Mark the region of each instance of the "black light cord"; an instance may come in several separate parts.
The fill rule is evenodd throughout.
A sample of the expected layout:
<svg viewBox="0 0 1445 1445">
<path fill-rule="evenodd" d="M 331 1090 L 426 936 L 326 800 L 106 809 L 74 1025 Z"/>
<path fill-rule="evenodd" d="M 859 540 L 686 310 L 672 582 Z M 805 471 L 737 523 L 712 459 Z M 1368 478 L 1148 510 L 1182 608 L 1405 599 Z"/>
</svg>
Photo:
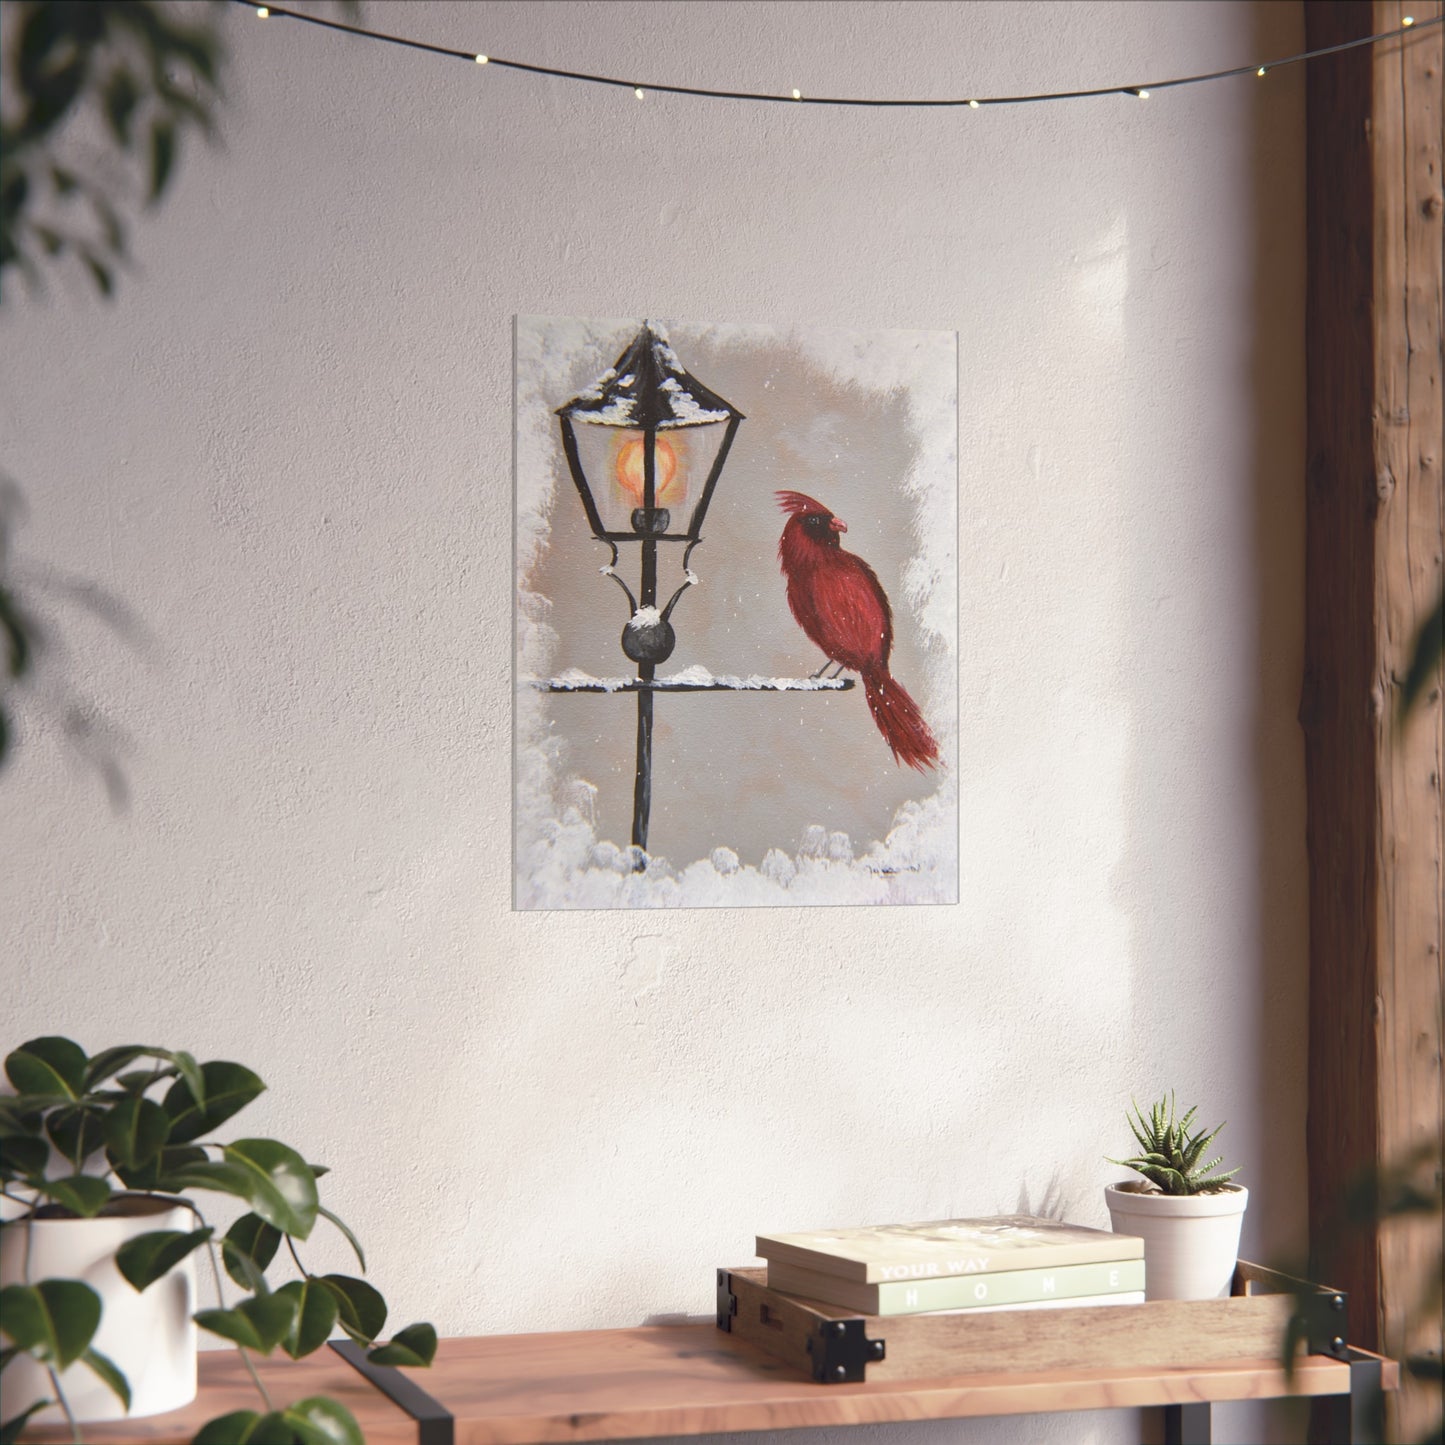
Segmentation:
<svg viewBox="0 0 1445 1445">
<path fill-rule="evenodd" d="M 713 99 L 839 107 L 906 108 L 977 108 L 1090 98 L 1122 94 L 1145 100 L 1153 92 L 1252 74 L 1262 78 L 1275 69 L 1393 39 L 1443 24 L 1445 14 L 1418 21 L 1407 17 L 1399 28 L 1265 62 L 1148 83 L 1118 85 L 1088 89 L 1015 95 L 940 99 L 904 99 L 817 97 L 793 90 L 790 95 L 714 89 L 638 81 L 533 64 L 430 43 L 355 26 L 274 5 L 256 5 L 253 0 L 231 0 L 250 9 L 263 18 L 285 18 L 379 42 L 474 63 L 557 78 L 632 90 L 639 100 L 651 92 Z"/>
</svg>

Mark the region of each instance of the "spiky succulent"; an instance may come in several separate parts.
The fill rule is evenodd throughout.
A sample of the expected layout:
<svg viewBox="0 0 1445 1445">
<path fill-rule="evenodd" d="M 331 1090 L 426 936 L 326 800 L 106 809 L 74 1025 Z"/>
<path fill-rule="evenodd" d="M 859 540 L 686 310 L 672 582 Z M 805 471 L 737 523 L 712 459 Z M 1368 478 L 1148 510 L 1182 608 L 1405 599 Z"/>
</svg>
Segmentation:
<svg viewBox="0 0 1445 1445">
<path fill-rule="evenodd" d="M 1228 1187 L 1238 1168 L 1222 1173 L 1215 1172 L 1223 1161 L 1221 1155 L 1202 1163 L 1206 1151 L 1223 1128 L 1223 1123 L 1207 1134 L 1200 1130 L 1190 1131 L 1198 1108 L 1192 1106 L 1182 1118 L 1177 1118 L 1173 1092 L 1154 1105 L 1146 1119 L 1137 1102 L 1133 1101 L 1133 1115 L 1128 1121 L 1140 1148 L 1140 1154 L 1127 1159 L 1108 1161 L 1133 1169 L 1164 1194 L 1178 1196 L 1215 1192 Z"/>
</svg>

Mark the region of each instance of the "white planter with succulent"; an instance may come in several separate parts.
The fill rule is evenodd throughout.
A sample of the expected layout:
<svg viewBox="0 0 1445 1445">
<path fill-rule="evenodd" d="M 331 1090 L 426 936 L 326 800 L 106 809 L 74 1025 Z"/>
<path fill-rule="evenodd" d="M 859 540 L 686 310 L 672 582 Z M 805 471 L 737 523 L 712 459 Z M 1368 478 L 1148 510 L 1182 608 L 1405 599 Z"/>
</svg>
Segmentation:
<svg viewBox="0 0 1445 1445">
<path fill-rule="evenodd" d="M 1136 1103 L 1129 1124 L 1141 1151 L 1132 1158 L 1108 1161 L 1134 1169 L 1143 1179 L 1108 1186 L 1105 1190 L 1113 1231 L 1144 1238 L 1147 1300 L 1221 1298 L 1229 1295 L 1237 1261 L 1242 1222 L 1248 1199 L 1248 1189 L 1231 1182 L 1238 1169 L 1218 1173 L 1223 1158 L 1203 1159 L 1223 1125 L 1206 1134 L 1190 1130 L 1198 1109 L 1191 1107 L 1182 1118 L 1176 1118 L 1173 1094 L 1154 1105 L 1147 1120 Z"/>
</svg>

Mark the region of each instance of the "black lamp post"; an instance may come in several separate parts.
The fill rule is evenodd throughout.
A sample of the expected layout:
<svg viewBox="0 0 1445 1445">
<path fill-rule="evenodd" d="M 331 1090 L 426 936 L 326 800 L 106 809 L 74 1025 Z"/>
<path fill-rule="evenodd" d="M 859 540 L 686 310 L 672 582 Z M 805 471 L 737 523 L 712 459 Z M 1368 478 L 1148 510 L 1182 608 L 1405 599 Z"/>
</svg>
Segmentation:
<svg viewBox="0 0 1445 1445">
<path fill-rule="evenodd" d="M 623 651 L 637 667 L 637 741 L 632 844 L 646 850 L 651 798 L 651 748 L 655 668 L 670 656 L 677 640 L 669 618 L 681 595 L 695 580 L 688 563 L 743 413 L 687 373 L 665 338 L 646 321 L 612 368 L 557 411 L 567 463 L 594 536 L 612 547 L 612 563 L 605 570 L 628 596 L 629 616 L 620 638 Z M 683 543 L 683 581 L 663 608 L 658 608 L 658 545 Z M 640 544 L 640 574 L 637 596 L 616 571 L 621 544 Z"/>
</svg>

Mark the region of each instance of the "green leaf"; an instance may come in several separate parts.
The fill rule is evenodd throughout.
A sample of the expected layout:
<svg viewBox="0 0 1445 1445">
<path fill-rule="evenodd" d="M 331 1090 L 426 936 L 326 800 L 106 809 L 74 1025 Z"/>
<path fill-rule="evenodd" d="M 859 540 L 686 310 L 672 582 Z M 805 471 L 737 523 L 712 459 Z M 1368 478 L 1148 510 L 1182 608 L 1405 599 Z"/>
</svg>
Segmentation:
<svg viewBox="0 0 1445 1445">
<path fill-rule="evenodd" d="M 86 1091 L 92 1091 L 101 1083 L 116 1074 L 136 1059 L 157 1052 L 142 1046 L 115 1046 L 103 1050 L 89 1060 L 85 1071 L 84 1082 Z"/>
<path fill-rule="evenodd" d="M 397 1333 L 386 1345 L 370 1350 L 366 1358 L 373 1363 L 397 1366 L 427 1367 L 431 1365 L 437 1348 L 437 1336 L 434 1327 L 428 1323 L 416 1323 Z"/>
<path fill-rule="evenodd" d="M 210 1226 L 189 1233 L 173 1230 L 152 1231 L 126 1241 L 116 1251 L 115 1260 L 118 1270 L 137 1292 L 143 1291 L 165 1275 L 193 1251 L 208 1241 L 214 1232 Z"/>
<path fill-rule="evenodd" d="M 225 1061 L 212 1061 L 200 1066 L 203 1100 L 199 1104 L 193 1086 L 187 1083 L 184 1072 L 167 1093 L 161 1104 L 172 1120 L 170 1139 L 175 1144 L 191 1142 L 214 1129 L 252 1102 L 266 1087 L 257 1075 L 242 1065 Z"/>
<path fill-rule="evenodd" d="M 335 1400 L 320 1396 L 300 1400 L 283 1411 L 283 1417 L 303 1445 L 365 1445 L 365 1439 L 356 1420 L 347 1409 Z"/>
<path fill-rule="evenodd" d="M 222 1260 L 228 1276 L 244 1289 L 254 1294 L 263 1295 L 271 1293 L 264 1272 L 250 1257 L 238 1251 L 233 1251 L 222 1241 Z"/>
<path fill-rule="evenodd" d="M 297 1436 L 279 1413 L 273 1412 L 263 1416 L 254 1411 L 241 1410 L 210 1420 L 192 1439 L 191 1445 L 297 1445 Z"/>
<path fill-rule="evenodd" d="M 283 1232 L 301 1240 L 308 1238 L 315 1224 L 319 1203 L 315 1178 L 301 1156 L 284 1144 L 271 1139 L 241 1139 L 222 1148 L 226 1164 L 246 1172 L 250 1187 L 249 1200 L 254 1211 Z"/>
<path fill-rule="evenodd" d="M 46 1132 L 59 1152 L 79 1169 L 89 1157 L 101 1147 L 103 1141 L 104 1119 L 102 1112 L 84 1104 L 59 1108 L 48 1115 L 45 1124 Z"/>
<path fill-rule="evenodd" d="M 26 1423 L 32 1415 L 54 1402 L 48 1397 L 37 1401 L 31 1405 L 21 1414 L 3 1422 L 0 1426 L 0 1445 L 15 1445 L 20 1439 Z"/>
<path fill-rule="evenodd" d="M 388 1311 L 386 1303 L 379 1291 L 364 1280 L 337 1274 L 329 1274 L 321 1278 L 321 1283 L 333 1293 L 337 1300 L 339 1313 L 338 1317 L 343 1329 L 359 1343 L 370 1346 L 384 1328 Z"/>
<path fill-rule="evenodd" d="M 251 1440 L 254 1428 L 261 1418 L 257 1411 L 240 1410 L 209 1420 L 192 1438 L 191 1445 L 244 1445 Z"/>
<path fill-rule="evenodd" d="M 50 1155 L 49 1145 L 42 1139 L 22 1136 L 0 1137 L 0 1179 L 8 1180 L 23 1179 L 43 1173 Z"/>
<path fill-rule="evenodd" d="M 314 1276 L 303 1280 L 291 1281 L 275 1293 L 295 1299 L 297 1311 L 293 1326 L 282 1343 L 287 1354 L 296 1359 L 313 1352 L 325 1343 L 338 1319 L 339 1306 L 335 1296 Z"/>
<path fill-rule="evenodd" d="M 365 1257 L 361 1246 L 353 1232 L 339 1217 L 323 1206 L 318 1206 L 318 1213 L 334 1225 L 343 1235 L 351 1246 L 357 1257 L 361 1268 L 365 1273 L 366 1267 Z M 311 1166 L 314 1175 L 317 1166 Z"/>
<path fill-rule="evenodd" d="M 196 1313 L 194 1319 L 200 1327 L 263 1354 L 269 1354 L 292 1330 L 298 1306 L 295 1297 L 278 1293 L 257 1296 L 244 1300 L 234 1308 L 205 1310 Z"/>
<path fill-rule="evenodd" d="M 131 1391 L 126 1377 L 113 1361 L 99 1351 L 89 1348 L 80 1356 L 81 1360 L 91 1371 L 97 1375 L 118 1398 L 128 1413 L 131 1403 Z"/>
<path fill-rule="evenodd" d="M 175 1052 L 150 1046 L 117 1046 L 103 1051 L 91 1059 L 86 1076 L 86 1087 L 92 1089 L 139 1058 L 151 1058 L 167 1067 L 149 1071 L 140 1071 L 121 1080 L 122 1086 L 131 1091 L 143 1080 L 147 1086 L 178 1072 L 195 1086 L 200 1080 L 200 1072 L 192 1056 L 182 1051 Z"/>
<path fill-rule="evenodd" d="M 163 1148 L 159 1156 L 140 1166 L 132 1167 L 110 1156 L 110 1162 L 128 1189 L 180 1193 L 184 1186 L 172 1183 L 172 1177 L 177 1171 L 194 1164 L 208 1162 L 204 1149 L 189 1145 Z"/>
<path fill-rule="evenodd" d="M 114 1083 L 123 1092 L 134 1094 L 142 1094 L 155 1085 L 176 1076 L 175 1068 L 161 1068 L 143 1069 L 128 1071 L 115 1076 Z"/>
<path fill-rule="evenodd" d="M 33 1179 L 26 1181 L 35 1189 L 60 1205 L 83 1217 L 93 1217 L 109 1202 L 113 1191 L 105 1179 L 90 1175 L 76 1174 L 65 1178 L 50 1180 Z"/>
<path fill-rule="evenodd" d="M 159 1104 L 140 1096 L 127 1096 L 111 1110 L 105 1120 L 105 1139 L 110 1158 L 129 1168 L 137 1168 L 158 1157 L 167 1140 L 171 1121 Z"/>
<path fill-rule="evenodd" d="M 182 1049 L 170 1053 L 167 1057 L 177 1070 L 189 1089 L 194 1100 L 205 1110 L 208 1103 L 208 1085 L 205 1073 L 192 1054 Z"/>
<path fill-rule="evenodd" d="M 0 1095 L 0 1138 L 21 1136 L 39 1137 L 44 1108 L 50 1106 L 36 1103 L 34 1095 L 23 1100 L 15 1095 Z M 62 1097 L 54 1098 L 53 1103 L 60 1106 L 69 1103 Z"/>
<path fill-rule="evenodd" d="M 42 1362 L 63 1370 L 84 1354 L 100 1323 L 102 1304 L 95 1290 L 78 1280 L 47 1279 L 36 1285 L 13 1285 L 0 1289 L 0 1316 L 4 1321 L 4 1330 L 16 1346 L 33 1354 Z"/>
<path fill-rule="evenodd" d="M 222 1259 L 227 1273 L 233 1281 L 244 1288 L 254 1291 L 265 1286 L 260 1276 L 273 1260 L 281 1239 L 281 1232 L 254 1213 L 247 1213 L 237 1220 L 227 1232 L 222 1242 Z"/>
<path fill-rule="evenodd" d="M 81 1047 L 67 1038 L 56 1036 L 45 1036 L 27 1042 L 6 1057 L 5 1074 L 20 1094 L 61 1094 L 73 1101 L 78 1100 L 84 1088 L 86 1056 Z"/>
<path fill-rule="evenodd" d="M 250 1176 L 239 1167 L 226 1162 L 216 1162 L 204 1158 L 198 1161 L 185 1163 L 167 1173 L 167 1188 L 173 1192 L 182 1192 L 195 1189 L 229 1193 L 249 1202 L 252 1192 Z"/>
</svg>

